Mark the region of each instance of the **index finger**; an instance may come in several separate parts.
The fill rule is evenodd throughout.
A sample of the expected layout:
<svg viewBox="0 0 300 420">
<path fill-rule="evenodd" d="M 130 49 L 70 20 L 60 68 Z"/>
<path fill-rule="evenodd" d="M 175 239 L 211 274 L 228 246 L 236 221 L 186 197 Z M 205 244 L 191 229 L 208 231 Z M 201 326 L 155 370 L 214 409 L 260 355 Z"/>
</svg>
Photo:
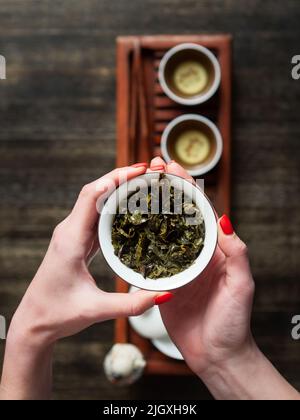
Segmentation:
<svg viewBox="0 0 300 420">
<path fill-rule="evenodd" d="M 130 167 L 118 168 L 107 174 L 99 179 L 84 186 L 81 191 L 70 216 L 73 221 L 74 226 L 77 230 L 78 234 L 91 233 L 93 230 L 98 220 L 99 214 L 97 207 L 97 202 L 100 197 L 111 193 L 121 184 L 131 179 L 143 174 L 146 170 L 146 166 L 142 166 L 136 167 L 132 166 Z"/>
<path fill-rule="evenodd" d="M 167 170 L 166 171 L 167 173 L 179 176 L 185 179 L 194 184 L 195 182 L 194 180 L 183 167 L 176 162 L 175 161 L 171 161 L 167 166 Z"/>
</svg>

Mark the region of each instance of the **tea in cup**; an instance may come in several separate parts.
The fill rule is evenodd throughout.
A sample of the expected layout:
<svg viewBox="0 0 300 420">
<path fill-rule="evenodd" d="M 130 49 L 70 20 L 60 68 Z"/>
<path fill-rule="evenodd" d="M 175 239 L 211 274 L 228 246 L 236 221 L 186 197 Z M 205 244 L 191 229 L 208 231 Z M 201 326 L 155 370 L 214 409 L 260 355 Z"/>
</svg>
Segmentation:
<svg viewBox="0 0 300 420">
<path fill-rule="evenodd" d="M 174 160 L 182 166 L 193 176 L 200 176 L 212 170 L 217 164 L 221 157 L 223 149 L 223 144 L 222 137 L 216 125 L 206 117 L 194 114 L 185 114 L 171 121 L 164 131 L 162 136 L 161 145 L 162 155 L 167 162 Z"/>
<path fill-rule="evenodd" d="M 188 43 L 178 45 L 167 52 L 162 59 L 159 68 L 159 81 L 166 95 L 176 102 L 185 105 L 195 105 L 200 104 L 210 99 L 216 92 L 219 87 L 221 79 L 221 71 L 219 62 L 213 53 L 205 47 L 195 44 Z"/>
</svg>

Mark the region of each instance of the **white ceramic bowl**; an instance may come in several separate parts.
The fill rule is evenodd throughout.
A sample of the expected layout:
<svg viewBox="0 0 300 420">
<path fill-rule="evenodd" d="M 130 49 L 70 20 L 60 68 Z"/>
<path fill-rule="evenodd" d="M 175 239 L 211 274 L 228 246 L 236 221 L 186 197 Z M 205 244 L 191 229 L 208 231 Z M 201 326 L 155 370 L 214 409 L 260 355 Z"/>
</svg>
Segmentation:
<svg viewBox="0 0 300 420">
<path fill-rule="evenodd" d="M 216 92 L 220 86 L 221 78 L 221 70 L 219 62 L 215 55 L 208 49 L 200 45 L 191 43 L 183 43 L 185 44 L 180 44 L 171 49 L 165 54 L 160 63 L 159 70 L 159 81 L 163 90 L 168 97 L 174 101 L 183 105 L 193 106 L 196 105 L 201 104 L 209 100 Z M 171 87 L 166 74 L 168 73 L 168 66 L 172 66 L 172 60 L 181 54 L 185 54 L 187 60 L 189 56 L 189 50 L 191 55 L 199 56 L 199 60 L 205 60 L 211 68 L 212 78 L 207 89 L 200 93 L 190 97 L 179 96 Z"/>
<path fill-rule="evenodd" d="M 168 333 L 162 319 L 159 308 L 158 306 L 154 306 L 141 315 L 128 318 L 131 326 L 138 334 L 145 338 L 150 339 L 159 339 L 167 337 Z M 141 289 L 137 288 L 132 286 L 129 291 L 129 293 L 133 293 Z"/>
<path fill-rule="evenodd" d="M 165 337 L 154 339 L 151 340 L 152 344 L 162 353 L 167 356 L 176 360 L 184 360 L 183 356 L 182 355 L 169 336 L 165 336 Z"/>
<path fill-rule="evenodd" d="M 217 126 L 209 119 L 203 116 L 195 114 L 185 114 L 176 118 L 169 123 L 162 134 L 161 143 L 161 150 L 163 158 L 168 162 L 172 160 L 179 161 L 175 156 L 170 156 L 170 149 L 169 145 L 172 140 L 172 133 L 182 125 L 188 126 L 189 122 L 191 125 L 198 124 L 201 131 L 201 126 L 205 128 L 210 135 L 211 141 L 214 142 L 214 148 L 215 150 L 213 156 L 207 161 L 194 166 L 185 168 L 191 176 L 200 176 L 205 174 L 212 170 L 219 162 L 223 151 L 223 140 L 220 132 Z"/>
<path fill-rule="evenodd" d="M 172 183 L 174 187 L 182 190 L 186 196 L 193 200 L 202 213 L 204 218 L 206 233 L 204 245 L 203 249 L 199 256 L 191 266 L 182 272 L 167 278 L 154 279 L 146 278 L 124 265 L 119 258 L 115 255 L 111 236 L 112 226 L 118 207 L 119 200 L 125 199 L 130 195 L 138 190 L 146 182 L 149 187 L 152 180 L 159 179 L 160 173 L 155 172 L 143 175 L 123 184 L 112 193 L 104 205 L 101 214 L 99 224 L 99 241 L 102 252 L 107 262 L 116 274 L 130 284 L 141 289 L 156 291 L 165 291 L 179 288 L 194 280 L 197 276 L 203 272 L 211 260 L 216 248 L 217 242 L 217 223 L 214 210 L 210 202 L 200 188 L 177 176 L 167 174 L 166 176 Z"/>
<path fill-rule="evenodd" d="M 145 338 L 149 339 L 156 348 L 162 353 L 168 356 L 177 360 L 184 360 L 181 354 L 169 336 L 165 326 L 162 319 L 160 311 L 158 306 L 153 306 L 153 307 L 140 316 L 129 317 L 129 322 L 132 328 L 140 335 Z M 138 290 L 140 290 L 132 286 L 128 293 L 132 293 Z"/>
</svg>

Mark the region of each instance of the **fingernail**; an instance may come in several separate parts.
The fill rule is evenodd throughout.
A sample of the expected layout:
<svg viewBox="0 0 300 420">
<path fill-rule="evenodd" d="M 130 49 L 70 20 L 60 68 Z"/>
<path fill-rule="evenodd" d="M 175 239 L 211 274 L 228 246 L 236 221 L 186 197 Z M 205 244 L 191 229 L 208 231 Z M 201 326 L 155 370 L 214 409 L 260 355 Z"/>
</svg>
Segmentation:
<svg viewBox="0 0 300 420">
<path fill-rule="evenodd" d="M 177 163 L 175 160 L 172 160 L 168 163 L 170 164 Z"/>
<path fill-rule="evenodd" d="M 130 166 L 134 168 L 148 167 L 148 163 L 146 162 L 141 162 L 143 163 L 137 163 Z"/>
<path fill-rule="evenodd" d="M 156 165 L 158 166 L 153 166 L 152 165 L 151 170 L 158 171 L 163 170 L 166 168 L 162 165 Z"/>
<path fill-rule="evenodd" d="M 231 222 L 227 215 L 223 215 L 221 219 L 220 220 L 220 225 L 225 235 L 232 235 L 234 232 L 234 230 Z"/>
<path fill-rule="evenodd" d="M 155 303 L 155 305 L 160 305 L 165 303 L 171 300 L 174 296 L 172 293 L 168 292 L 169 293 L 166 293 L 162 295 L 156 297 L 154 301 Z"/>
</svg>

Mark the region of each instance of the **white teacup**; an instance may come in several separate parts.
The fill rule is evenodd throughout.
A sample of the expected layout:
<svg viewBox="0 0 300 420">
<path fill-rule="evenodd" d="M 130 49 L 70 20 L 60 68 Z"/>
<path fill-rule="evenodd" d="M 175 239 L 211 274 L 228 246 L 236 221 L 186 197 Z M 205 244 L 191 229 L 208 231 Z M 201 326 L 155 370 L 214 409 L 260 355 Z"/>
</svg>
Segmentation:
<svg viewBox="0 0 300 420">
<path fill-rule="evenodd" d="M 184 43 L 176 46 L 167 52 L 161 60 L 159 68 L 159 79 L 162 89 L 169 98 L 178 103 L 184 105 L 196 105 L 201 104 L 209 100 L 216 92 L 220 86 L 221 78 L 221 68 L 217 58 L 210 50 L 200 45 L 191 43 Z"/>
<path fill-rule="evenodd" d="M 168 162 L 174 160 L 186 169 L 189 174 L 196 177 L 207 173 L 213 169 L 217 165 L 221 158 L 223 150 L 223 141 L 222 136 L 217 126 L 210 120 L 203 116 L 195 114 L 185 114 L 176 118 L 169 123 L 162 134 L 161 143 L 161 149 L 163 158 Z M 185 155 L 181 156 L 176 149 L 176 145 L 181 137 L 185 137 L 185 133 L 191 137 L 196 137 L 195 139 L 189 138 L 185 138 L 185 140 L 196 143 L 196 148 L 193 153 L 193 143 L 183 146 L 188 147 L 192 146 L 192 155 L 194 161 L 183 160 Z M 199 159 L 197 162 L 197 154 Z"/>
<path fill-rule="evenodd" d="M 126 266 L 115 253 L 112 241 L 112 226 L 116 215 L 118 211 L 119 202 L 127 198 L 137 191 L 141 188 L 141 184 L 150 186 L 153 180 L 158 180 L 161 173 L 153 172 L 135 178 L 119 186 L 110 196 L 103 207 L 99 223 L 99 241 L 103 255 L 110 266 L 115 272 L 120 277 L 130 284 L 141 289 L 156 291 L 166 291 L 179 288 L 191 282 L 203 272 L 213 257 L 217 244 L 217 223 L 214 210 L 209 200 L 201 189 L 182 178 L 174 175 L 165 174 L 165 177 L 172 182 L 173 187 L 184 192 L 185 196 L 190 198 L 202 213 L 205 225 L 205 236 L 203 249 L 200 254 L 190 267 L 179 273 L 167 278 L 159 278 L 154 280 L 150 278 L 146 277 Z"/>
</svg>

